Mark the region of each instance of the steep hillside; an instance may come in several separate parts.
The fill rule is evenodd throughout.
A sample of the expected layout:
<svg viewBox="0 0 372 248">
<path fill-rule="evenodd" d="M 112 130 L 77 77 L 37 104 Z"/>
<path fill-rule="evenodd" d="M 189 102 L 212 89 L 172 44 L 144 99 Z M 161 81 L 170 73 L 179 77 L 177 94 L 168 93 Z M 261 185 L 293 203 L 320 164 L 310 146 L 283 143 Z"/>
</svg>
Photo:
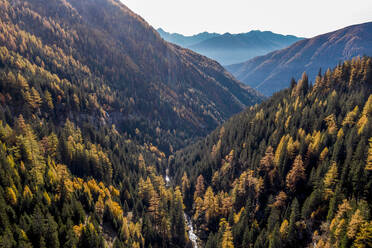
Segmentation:
<svg viewBox="0 0 372 248">
<path fill-rule="evenodd" d="M 298 79 L 305 70 L 313 82 L 321 67 L 324 73 L 329 68 L 336 66 L 339 62 L 350 59 L 356 56 L 372 56 L 372 22 L 348 27 L 336 31 L 311 38 L 302 40 L 285 49 L 272 52 L 266 55 L 254 58 L 244 63 L 227 66 L 227 69 L 240 80 L 259 91 L 265 95 L 269 96 L 278 91 L 287 87 L 291 77 Z"/>
<path fill-rule="evenodd" d="M 163 179 L 167 153 L 204 134 L 230 116 L 261 99 L 255 92 L 238 82 L 217 63 L 202 56 L 163 41 L 157 33 L 142 19 L 133 13 L 118 1 L 104 0 L 10 0 L 0 0 L 0 247 L 44 248 L 49 247 L 103 248 L 110 247 L 186 247 L 191 244 L 186 235 L 182 195 L 179 189 L 168 186 Z"/>
<path fill-rule="evenodd" d="M 157 33 L 141 18 L 133 13 L 118 1 L 108 0 L 54 0 L 47 3 L 38 0 L 22 1 L 3 1 L 1 11 L 1 26 L 0 45 L 26 59 L 31 63 L 59 76 L 61 80 L 65 79 L 84 94 L 90 93 L 90 102 L 75 101 L 72 94 L 52 94 L 53 98 L 61 96 L 62 101 L 77 102 L 78 114 L 74 115 L 69 108 L 58 116 L 62 121 L 68 117 L 75 120 L 88 119 L 93 122 L 102 122 L 115 124 L 118 131 L 134 136 L 139 140 L 154 143 L 166 152 L 181 147 L 185 141 L 205 135 L 219 124 L 248 105 L 254 104 L 261 99 L 255 92 L 239 83 L 216 62 L 194 53 L 163 41 Z M 87 106 L 101 106 L 99 116 L 87 112 Z M 82 93 L 76 93 L 78 99 Z"/>
<path fill-rule="evenodd" d="M 256 56 L 263 55 L 275 50 L 287 47 L 297 41 L 303 39 L 294 36 L 277 34 L 267 31 L 263 32 L 259 31 L 251 31 L 247 33 L 236 34 L 224 33 L 226 34 L 202 33 L 192 36 L 185 36 L 178 34 L 169 34 L 161 29 L 157 29 L 162 38 L 168 41 L 187 48 L 204 55 L 217 61 L 223 65 L 228 65 L 245 61 Z"/>
<path fill-rule="evenodd" d="M 372 58 L 364 58 L 345 62 L 317 79 L 312 88 L 305 73 L 298 83 L 292 80 L 290 88 L 275 94 L 272 98 L 233 117 L 205 139 L 179 152 L 175 156 L 170 158 L 170 172 L 178 181 L 184 196 L 185 203 L 205 247 L 268 247 L 370 247 L 372 240 L 372 162 Z"/>
</svg>

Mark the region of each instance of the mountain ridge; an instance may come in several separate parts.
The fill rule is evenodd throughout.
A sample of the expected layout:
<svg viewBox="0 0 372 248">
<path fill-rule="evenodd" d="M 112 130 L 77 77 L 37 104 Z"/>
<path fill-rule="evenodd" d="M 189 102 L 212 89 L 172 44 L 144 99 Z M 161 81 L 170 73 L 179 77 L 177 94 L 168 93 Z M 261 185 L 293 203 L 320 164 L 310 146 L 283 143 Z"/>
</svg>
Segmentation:
<svg viewBox="0 0 372 248">
<path fill-rule="evenodd" d="M 163 38 L 167 41 L 178 45 L 187 48 L 192 45 L 196 44 L 200 42 L 210 38 L 219 36 L 221 34 L 215 33 L 204 32 L 189 36 L 186 36 L 181 34 L 175 33 L 171 33 L 167 32 L 161 28 L 158 28 L 157 31 L 160 35 Z"/>
<path fill-rule="evenodd" d="M 320 68 L 324 71 L 335 66 L 338 63 L 356 56 L 371 55 L 372 51 L 371 41 L 372 37 L 370 30 L 372 30 L 372 21 L 367 23 L 352 25 L 345 28 L 299 41 L 287 48 L 269 53 L 269 54 L 257 57 L 243 63 L 227 66 L 225 67 L 236 76 L 240 80 L 251 86 L 260 90 L 267 96 L 274 92 L 289 86 L 284 83 L 289 81 L 291 77 L 298 79 L 305 70 L 313 82 Z"/>
<path fill-rule="evenodd" d="M 106 1 L 102 0 L 92 1 L 52 1 L 49 9 L 44 8 L 42 1 L 32 0 L 23 5 L 17 0 L 11 6 L 4 1 L 3 26 L 9 25 L 14 31 L 34 35 L 42 45 L 35 43 L 40 54 L 44 56 L 43 46 L 47 46 L 53 53 L 60 54 L 55 66 L 51 56 L 48 57 L 47 69 L 79 85 L 83 85 L 83 78 L 87 76 L 98 85 L 102 85 L 116 91 L 114 105 L 107 102 L 102 94 L 98 101 L 106 102 L 104 111 L 110 114 L 105 118 L 124 130 L 134 134 L 136 124 L 144 130 L 136 137 L 155 143 L 160 140 L 162 144 L 157 144 L 168 152 L 167 143 L 171 141 L 173 148 L 179 147 L 185 140 L 190 140 L 206 133 L 232 115 L 240 111 L 247 105 L 254 104 L 262 98 L 258 93 L 246 87 L 217 63 L 204 57 L 164 41 L 155 30 L 140 17 L 132 12 L 119 1 Z M 5 45 L 10 50 L 15 50 L 25 57 L 29 57 L 34 61 L 39 60 L 33 50 L 28 50 L 16 44 L 16 50 L 9 41 L 9 37 L 1 37 L 1 45 Z M 160 137 L 174 136 L 180 137 L 166 141 L 161 141 Z M 20 20 L 12 17 L 11 11 L 18 11 Z M 152 129 L 161 128 L 161 133 L 154 135 Z M 153 105 L 155 112 L 146 108 L 148 104 Z M 180 130 L 173 134 L 167 130 Z M 34 46 L 32 38 L 27 42 Z M 17 41 L 11 36 L 11 42 Z M 28 11 L 24 13 L 22 7 Z M 68 63 L 69 58 L 72 62 Z"/>
<path fill-rule="evenodd" d="M 271 51 L 289 46 L 294 43 L 294 42 L 303 39 L 292 35 L 283 35 L 274 33 L 270 31 L 263 31 L 255 30 L 245 33 L 232 34 L 228 33 L 220 34 L 204 32 L 193 36 L 185 36 L 177 34 L 170 34 L 161 29 L 158 29 L 159 34 L 166 40 L 170 41 L 216 60 L 223 65 L 239 62 L 256 56 L 265 54 Z M 188 40 L 183 42 L 182 39 Z M 191 42 L 187 42 L 190 40 L 194 40 Z"/>
</svg>

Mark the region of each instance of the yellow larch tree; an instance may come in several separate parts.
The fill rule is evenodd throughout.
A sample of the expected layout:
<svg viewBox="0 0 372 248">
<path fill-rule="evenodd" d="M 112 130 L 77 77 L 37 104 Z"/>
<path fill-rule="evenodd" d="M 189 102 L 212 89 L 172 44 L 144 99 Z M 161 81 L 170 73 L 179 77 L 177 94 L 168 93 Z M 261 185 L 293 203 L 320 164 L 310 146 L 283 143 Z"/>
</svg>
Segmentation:
<svg viewBox="0 0 372 248">
<path fill-rule="evenodd" d="M 337 165 L 334 161 L 331 166 L 325 176 L 325 177 L 323 181 L 324 185 L 324 189 L 325 199 L 328 200 L 334 193 L 334 189 L 337 183 L 338 172 L 337 171 Z"/>
<path fill-rule="evenodd" d="M 367 158 L 366 165 L 365 169 L 369 171 L 372 171 L 372 136 L 369 140 L 369 146 Z"/>
<path fill-rule="evenodd" d="M 222 218 L 219 225 L 220 227 L 220 232 L 222 232 L 222 237 L 221 248 L 234 248 L 233 237 L 230 225 L 229 224 L 224 218 Z"/>
<path fill-rule="evenodd" d="M 293 164 L 292 168 L 288 173 L 286 179 L 286 184 L 289 189 L 293 192 L 296 190 L 296 187 L 298 183 L 300 180 L 304 180 L 306 177 L 305 173 L 305 169 L 303 165 L 302 156 L 300 155 L 298 155 L 295 160 Z"/>
</svg>

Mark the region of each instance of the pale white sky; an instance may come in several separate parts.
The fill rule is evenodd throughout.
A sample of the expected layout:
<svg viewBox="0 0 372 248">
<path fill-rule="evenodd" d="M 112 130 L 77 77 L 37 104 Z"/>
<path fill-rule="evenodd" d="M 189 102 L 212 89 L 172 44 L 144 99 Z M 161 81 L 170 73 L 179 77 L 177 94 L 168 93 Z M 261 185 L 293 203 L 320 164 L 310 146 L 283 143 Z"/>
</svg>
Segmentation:
<svg viewBox="0 0 372 248">
<path fill-rule="evenodd" d="M 195 34 L 203 31 L 223 33 L 227 32 L 234 33 L 247 32 L 251 30 L 269 30 L 277 33 L 286 34 L 291 34 L 304 37 L 312 37 L 316 35 L 328 32 L 351 25 L 365 22 L 372 21 L 372 0 L 227 0 L 132 0 L 120 0 L 129 8 L 141 16 L 151 25 L 155 28 L 161 27 L 168 32 L 175 32 L 187 35 Z"/>
</svg>

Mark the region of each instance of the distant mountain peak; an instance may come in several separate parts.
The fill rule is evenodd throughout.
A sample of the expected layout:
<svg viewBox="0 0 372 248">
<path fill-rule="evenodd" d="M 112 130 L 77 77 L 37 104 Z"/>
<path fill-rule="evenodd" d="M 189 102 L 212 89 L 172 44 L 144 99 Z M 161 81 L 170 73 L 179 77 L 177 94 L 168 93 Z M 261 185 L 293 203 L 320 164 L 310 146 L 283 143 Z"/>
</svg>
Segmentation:
<svg viewBox="0 0 372 248">
<path fill-rule="evenodd" d="M 263 55 L 272 51 L 286 47 L 301 39 L 292 35 L 291 36 L 278 34 L 268 31 L 253 30 L 245 33 L 239 33 L 235 34 L 228 32 L 222 34 L 205 32 L 190 36 L 185 36 L 177 33 L 171 34 L 166 32 L 162 29 L 157 29 L 162 38 L 170 42 L 178 45 L 187 48 L 211 58 L 223 65 L 231 64 L 245 61 L 256 56 Z"/>
</svg>

